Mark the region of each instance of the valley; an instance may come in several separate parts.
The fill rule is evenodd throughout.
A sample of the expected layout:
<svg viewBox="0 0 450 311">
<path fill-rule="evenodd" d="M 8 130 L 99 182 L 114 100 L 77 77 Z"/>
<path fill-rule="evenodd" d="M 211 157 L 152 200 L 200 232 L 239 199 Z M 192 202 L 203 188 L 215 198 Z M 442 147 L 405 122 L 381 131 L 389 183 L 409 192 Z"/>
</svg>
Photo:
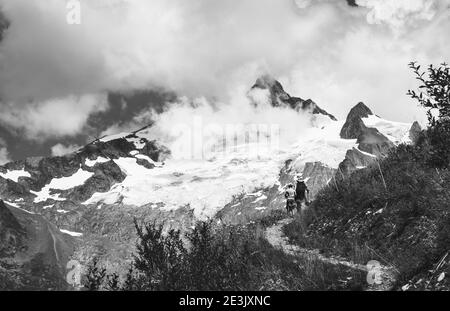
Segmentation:
<svg viewBox="0 0 450 311">
<path fill-rule="evenodd" d="M 229 148 L 216 150 L 203 159 L 173 159 L 170 149 L 158 142 L 157 137 L 152 137 L 152 126 L 130 133 L 124 133 L 100 138 L 75 152 L 61 157 L 43 158 L 33 158 L 12 162 L 0 167 L 0 195 L 7 209 L 13 209 L 41 217 L 59 229 L 58 235 L 74 239 L 74 252 L 68 256 L 58 256 L 54 230 L 46 240 L 51 244 L 53 240 L 57 263 L 50 264 L 64 267 L 69 259 L 78 261 L 85 266 L 96 256 L 110 270 L 122 272 L 122 263 L 130 260 L 135 246 L 134 219 L 141 223 L 153 223 L 164 226 L 165 233 L 172 228 L 184 231 L 192 230 L 198 221 L 212 220 L 218 225 L 244 225 L 257 222 L 275 212 L 284 210 L 284 186 L 300 173 L 304 178 L 314 198 L 322 188 L 334 186 L 337 180 L 369 165 L 387 153 L 395 144 L 411 142 L 410 125 L 385 120 L 375 115 L 362 102 L 354 107 L 345 121 L 340 121 L 317 106 L 314 102 L 292 97 L 283 90 L 282 85 L 265 77 L 257 81 L 252 89 L 259 88 L 270 95 L 270 105 L 276 109 L 288 109 L 294 114 L 300 114 L 299 122 L 309 121 L 294 143 L 274 149 L 272 145 L 258 154 L 249 152 L 248 142 Z"/>
</svg>

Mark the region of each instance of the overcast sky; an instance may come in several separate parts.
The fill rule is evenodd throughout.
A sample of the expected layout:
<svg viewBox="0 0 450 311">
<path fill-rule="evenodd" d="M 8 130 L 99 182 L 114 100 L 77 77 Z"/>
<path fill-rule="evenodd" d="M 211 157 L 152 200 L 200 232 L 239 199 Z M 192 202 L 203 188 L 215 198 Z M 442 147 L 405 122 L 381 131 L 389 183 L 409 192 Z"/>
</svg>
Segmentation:
<svg viewBox="0 0 450 311">
<path fill-rule="evenodd" d="M 148 122 L 149 107 L 160 108 L 165 102 L 174 100 L 174 94 L 191 98 L 204 97 L 225 103 L 231 101 L 234 93 L 251 86 L 259 74 L 269 73 L 280 80 L 290 94 L 315 100 L 319 105 L 339 118 L 344 118 L 350 108 L 360 101 L 364 101 L 379 115 L 387 119 L 409 122 L 423 117 L 422 111 L 405 95 L 409 88 L 415 87 L 415 81 L 407 65 L 414 59 L 424 64 L 448 62 L 450 57 L 450 0 L 213 0 L 97 0 L 81 1 L 81 25 L 67 24 L 66 0 L 0 0 L 0 8 L 9 23 L 0 46 L 0 162 L 32 156 L 61 154 L 82 145 L 97 135 Z"/>
</svg>

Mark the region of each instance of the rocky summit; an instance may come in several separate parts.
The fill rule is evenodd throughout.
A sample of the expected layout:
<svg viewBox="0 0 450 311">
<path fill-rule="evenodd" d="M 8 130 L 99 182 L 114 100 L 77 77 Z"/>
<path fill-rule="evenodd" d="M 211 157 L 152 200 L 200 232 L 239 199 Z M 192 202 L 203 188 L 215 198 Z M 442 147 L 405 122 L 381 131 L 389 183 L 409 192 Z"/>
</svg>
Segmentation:
<svg viewBox="0 0 450 311">
<path fill-rule="evenodd" d="M 361 102 L 354 107 L 350 110 L 345 123 L 340 132 L 340 136 L 345 139 L 357 139 L 367 128 L 362 119 L 373 115 L 372 111 L 363 103 Z"/>
<path fill-rule="evenodd" d="M 122 263 L 130 259 L 135 247 L 134 221 L 161 224 L 167 230 L 172 228 L 188 230 L 199 220 L 211 219 L 220 224 L 244 224 L 260 219 L 274 211 L 284 208 L 284 186 L 293 181 L 295 174 L 302 174 L 313 196 L 339 178 L 369 165 L 386 154 L 391 147 L 411 141 L 410 133 L 416 133 L 417 126 L 385 120 L 373 114 L 362 102 L 354 107 L 345 121 L 339 121 L 312 101 L 289 96 L 278 81 L 266 76 L 256 81 L 252 89 L 268 90 L 272 106 L 290 109 L 295 113 L 302 113 L 315 122 L 308 123 L 292 145 L 268 154 L 254 156 L 240 149 L 217 153 L 205 160 L 178 159 L 173 157 L 170 149 L 151 135 L 151 126 L 133 132 L 101 137 L 73 153 L 57 157 L 23 159 L 0 166 L 0 237 L 2 244 L 0 251 L 0 276 L 6 280 L 7 288 L 35 289 L 44 287 L 50 289 L 66 289 L 65 271 L 68 260 L 75 260 L 84 266 L 97 256 L 110 270 L 120 271 Z M 317 121 L 317 115 L 325 116 Z M 32 271 L 39 271 L 39 276 Z"/>
<path fill-rule="evenodd" d="M 270 75 L 264 75 L 257 79 L 251 90 L 257 89 L 268 90 L 270 95 L 270 102 L 272 106 L 277 107 L 289 107 L 295 110 L 309 111 L 314 114 L 319 114 L 324 115 L 335 121 L 337 120 L 335 117 L 319 107 L 315 102 L 310 99 L 305 100 L 299 97 L 293 97 L 288 94 L 284 89 L 280 82 L 276 80 Z"/>
</svg>

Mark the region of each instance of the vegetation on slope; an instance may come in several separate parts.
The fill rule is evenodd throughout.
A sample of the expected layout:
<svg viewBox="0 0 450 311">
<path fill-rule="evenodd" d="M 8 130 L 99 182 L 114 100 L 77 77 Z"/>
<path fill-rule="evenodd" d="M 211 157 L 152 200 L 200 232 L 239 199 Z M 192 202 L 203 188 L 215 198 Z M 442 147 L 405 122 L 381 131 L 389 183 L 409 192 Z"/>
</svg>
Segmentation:
<svg viewBox="0 0 450 311">
<path fill-rule="evenodd" d="M 393 265 L 399 272 L 399 286 L 413 279 L 415 284 L 404 288 L 441 289 L 450 276 L 450 267 L 445 259 L 450 249 L 450 80 L 449 67 L 445 64 L 437 68 L 432 66 L 428 67 L 428 75 L 420 71 L 420 67 L 412 62 L 411 66 L 421 83 L 420 92 L 409 91 L 409 95 L 418 100 L 421 105 L 428 109 L 429 128 L 422 132 L 413 145 L 401 145 L 393 149 L 387 157 L 375 163 L 369 168 L 358 171 L 321 191 L 306 217 L 297 219 L 285 228 L 285 233 L 296 243 L 304 247 L 316 248 L 325 252 L 343 256 L 364 264 L 371 260 L 378 260 L 384 264 Z"/>
<path fill-rule="evenodd" d="M 360 289 L 365 281 L 365 274 L 348 269 L 325 264 L 313 259 L 295 259 L 271 247 L 263 236 L 264 227 L 284 217 L 284 213 L 278 213 L 257 224 L 218 228 L 209 223 L 200 223 L 190 232 L 183 235 L 178 231 L 173 230 L 166 234 L 162 233 L 162 228 L 149 224 L 142 227 L 136 224 L 138 237 L 137 250 L 129 272 L 124 276 L 109 273 L 95 261 L 88 267 L 83 283 L 86 290 L 149 290 L 153 291 L 166 290 L 333 290 Z"/>
</svg>

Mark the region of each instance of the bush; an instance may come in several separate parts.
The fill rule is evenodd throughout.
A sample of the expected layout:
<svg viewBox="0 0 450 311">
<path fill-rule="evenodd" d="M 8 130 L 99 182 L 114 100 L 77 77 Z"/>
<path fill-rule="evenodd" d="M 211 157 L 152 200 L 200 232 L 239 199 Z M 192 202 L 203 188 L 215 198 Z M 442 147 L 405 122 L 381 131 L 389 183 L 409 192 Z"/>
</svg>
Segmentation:
<svg viewBox="0 0 450 311">
<path fill-rule="evenodd" d="M 407 94 L 418 101 L 420 105 L 427 109 L 427 113 L 430 124 L 432 126 L 439 120 L 443 120 L 450 117 L 450 68 L 445 62 L 438 67 L 430 65 L 425 73 L 420 71 L 421 66 L 416 64 L 416 61 L 409 64 L 416 77 L 416 79 L 420 81 L 419 91 L 409 90 Z M 433 114 L 434 111 L 439 112 L 437 117 Z"/>
<path fill-rule="evenodd" d="M 88 269 L 84 282 L 84 287 L 89 290 L 97 290 L 101 288 L 107 290 L 149 290 L 153 291 L 162 290 L 240 290 L 249 289 L 258 290 L 267 279 L 282 278 L 282 274 L 267 261 L 269 245 L 263 245 L 261 240 L 255 239 L 254 231 L 241 227 L 231 227 L 213 228 L 211 223 L 205 222 L 197 225 L 191 232 L 181 235 L 180 231 L 172 230 L 163 235 L 163 228 L 148 224 L 142 227 L 135 223 L 139 241 L 137 245 L 132 267 L 120 286 L 116 276 L 107 276 L 95 260 Z M 291 280 L 274 280 L 274 284 L 287 287 L 294 286 Z M 260 252 L 263 248 L 267 248 L 264 255 Z M 110 287 L 111 279 L 115 285 Z"/>
<path fill-rule="evenodd" d="M 332 266 L 310 258 L 293 258 L 274 248 L 261 236 L 261 223 L 236 227 L 213 227 L 211 223 L 199 223 L 193 230 L 183 235 L 178 231 L 173 231 L 163 234 L 162 227 L 147 224 L 143 228 L 136 224 L 137 233 L 139 237 L 133 263 L 126 275 L 120 277 L 116 274 L 108 275 L 95 259 L 87 270 L 83 282 L 85 290 L 188 290 L 192 291 L 201 290 L 296 290 L 361 289 L 365 281 L 365 274 L 353 271 L 345 267 Z M 268 224 L 279 218 L 278 214 L 261 221 Z"/>
</svg>

